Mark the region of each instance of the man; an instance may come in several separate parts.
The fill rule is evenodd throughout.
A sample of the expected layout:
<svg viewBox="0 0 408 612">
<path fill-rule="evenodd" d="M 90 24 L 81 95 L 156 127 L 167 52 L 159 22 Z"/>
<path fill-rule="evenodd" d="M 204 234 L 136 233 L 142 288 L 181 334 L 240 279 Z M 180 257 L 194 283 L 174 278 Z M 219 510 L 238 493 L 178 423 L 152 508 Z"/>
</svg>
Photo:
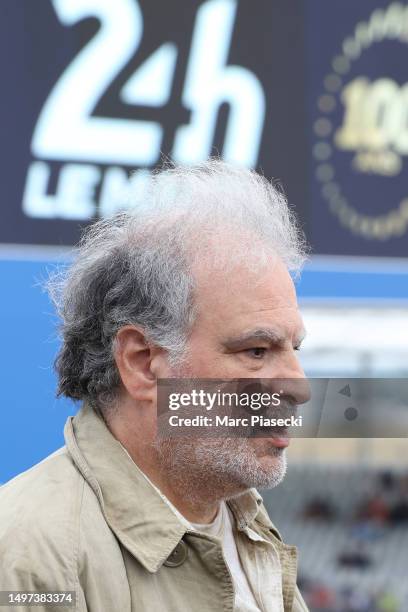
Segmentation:
<svg viewBox="0 0 408 612">
<path fill-rule="evenodd" d="M 213 160 L 194 167 L 166 169 L 156 174 L 143 195 L 130 192 L 129 211 L 99 222 L 87 231 L 71 268 L 49 284 L 62 321 L 62 347 L 56 363 L 60 394 L 83 402 L 83 407 L 65 426 L 65 447 L 0 489 L 0 590 L 53 592 L 75 591 L 75 611 L 130 612 L 303 611 L 307 609 L 296 587 L 296 548 L 284 544 L 269 518 L 256 488 L 274 487 L 284 478 L 286 438 L 183 437 L 165 438 L 157 433 L 157 383 L 162 378 L 304 378 L 296 353 L 304 333 L 289 270 L 298 271 L 304 259 L 302 239 L 282 194 L 258 174 Z M 296 404 L 308 399 L 295 389 L 291 400 Z"/>
</svg>

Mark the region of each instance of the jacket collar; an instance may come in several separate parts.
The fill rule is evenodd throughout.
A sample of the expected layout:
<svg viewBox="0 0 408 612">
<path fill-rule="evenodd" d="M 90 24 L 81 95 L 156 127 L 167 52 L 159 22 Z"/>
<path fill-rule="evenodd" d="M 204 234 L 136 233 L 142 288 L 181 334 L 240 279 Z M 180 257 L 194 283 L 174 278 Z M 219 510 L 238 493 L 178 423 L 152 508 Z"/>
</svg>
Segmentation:
<svg viewBox="0 0 408 612">
<path fill-rule="evenodd" d="M 120 444 L 110 432 L 102 418 L 89 405 L 84 405 L 75 417 L 69 417 L 64 430 L 64 434 L 67 448 L 75 464 L 98 498 L 105 519 L 120 542 L 150 572 L 156 572 L 188 530 L 188 524 L 180 519 L 160 493 L 147 479 Z M 263 498 L 253 489 L 228 502 L 237 520 L 238 528 L 242 530 L 253 522 L 258 515 Z"/>
</svg>

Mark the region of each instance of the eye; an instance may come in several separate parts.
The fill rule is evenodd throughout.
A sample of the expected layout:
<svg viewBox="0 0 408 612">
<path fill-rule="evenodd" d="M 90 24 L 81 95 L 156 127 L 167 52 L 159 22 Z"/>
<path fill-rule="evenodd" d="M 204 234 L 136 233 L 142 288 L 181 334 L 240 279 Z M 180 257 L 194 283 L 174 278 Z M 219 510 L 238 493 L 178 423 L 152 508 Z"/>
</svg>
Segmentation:
<svg viewBox="0 0 408 612">
<path fill-rule="evenodd" d="M 301 345 L 299 345 L 292 348 L 296 351 L 300 351 L 301 349 Z"/>
<path fill-rule="evenodd" d="M 253 347 L 255 348 L 247 349 L 245 352 L 251 357 L 255 359 L 261 359 L 264 357 L 267 350 L 265 347 Z"/>
</svg>

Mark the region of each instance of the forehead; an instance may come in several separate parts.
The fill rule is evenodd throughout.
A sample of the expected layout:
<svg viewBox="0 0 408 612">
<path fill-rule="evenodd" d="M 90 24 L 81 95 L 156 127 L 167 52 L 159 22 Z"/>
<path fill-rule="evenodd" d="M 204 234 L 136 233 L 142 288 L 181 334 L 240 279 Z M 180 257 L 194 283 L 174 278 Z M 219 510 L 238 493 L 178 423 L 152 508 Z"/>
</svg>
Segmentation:
<svg viewBox="0 0 408 612">
<path fill-rule="evenodd" d="M 298 309 L 295 287 L 288 271 L 283 263 L 276 258 L 271 259 L 267 265 L 257 270 L 252 270 L 243 264 L 236 266 L 228 272 L 224 271 L 207 272 L 203 269 L 198 269 L 195 275 L 196 281 L 195 301 L 197 312 L 196 324 L 203 326 L 215 333 L 222 334 L 240 333 L 252 327 L 267 327 L 271 325 L 283 335 L 301 334 L 303 329 L 302 322 Z"/>
</svg>

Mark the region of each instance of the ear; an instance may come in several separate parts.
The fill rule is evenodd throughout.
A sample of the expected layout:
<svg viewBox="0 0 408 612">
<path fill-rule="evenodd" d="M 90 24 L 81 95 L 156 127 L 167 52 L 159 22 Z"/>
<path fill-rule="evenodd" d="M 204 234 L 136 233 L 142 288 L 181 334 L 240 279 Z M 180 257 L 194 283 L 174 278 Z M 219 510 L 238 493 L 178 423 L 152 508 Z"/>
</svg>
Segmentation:
<svg viewBox="0 0 408 612">
<path fill-rule="evenodd" d="M 148 342 L 143 330 L 134 326 L 128 325 L 120 329 L 116 337 L 115 360 L 120 376 L 123 385 L 131 397 L 137 400 L 150 401 L 155 400 L 157 378 L 152 369 L 152 360 L 157 347 L 152 347 Z"/>
</svg>

